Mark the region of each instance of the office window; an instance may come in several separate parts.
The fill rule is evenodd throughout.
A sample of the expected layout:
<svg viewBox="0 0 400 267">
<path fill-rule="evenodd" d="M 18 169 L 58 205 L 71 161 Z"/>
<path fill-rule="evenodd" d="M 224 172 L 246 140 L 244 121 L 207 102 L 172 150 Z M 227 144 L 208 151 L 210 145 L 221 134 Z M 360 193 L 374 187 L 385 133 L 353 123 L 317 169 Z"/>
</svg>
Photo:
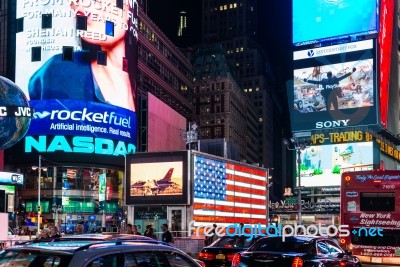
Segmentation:
<svg viewBox="0 0 400 267">
<path fill-rule="evenodd" d="M 63 61 L 72 61 L 73 59 L 73 47 L 71 46 L 63 46 L 62 53 L 62 57 Z"/>
<path fill-rule="evenodd" d="M 19 18 L 15 21 L 17 22 L 16 25 L 16 30 L 17 34 L 19 32 L 23 32 L 24 27 L 23 26 L 24 20 L 23 16 L 22 18 Z"/>
<path fill-rule="evenodd" d="M 110 36 L 114 36 L 114 23 L 110 21 L 106 21 L 106 35 Z"/>
<path fill-rule="evenodd" d="M 79 30 L 87 30 L 87 16 L 77 15 L 76 18 L 76 29 Z"/>
<path fill-rule="evenodd" d="M 122 67 L 123 65 L 123 71 L 128 72 L 128 59 L 124 57 L 123 58 L 123 62 Z"/>
<path fill-rule="evenodd" d="M 116 0 L 116 7 L 117 7 L 121 9 L 123 9 L 123 4 L 124 0 Z"/>
<path fill-rule="evenodd" d="M 103 51 L 98 51 L 97 54 L 97 64 L 102 65 L 107 65 L 107 52 Z"/>
<path fill-rule="evenodd" d="M 31 50 L 31 60 L 32 62 L 41 61 L 41 46 L 37 46 L 39 47 L 32 47 Z"/>
<path fill-rule="evenodd" d="M 52 28 L 52 14 L 42 14 L 42 29 L 47 29 Z"/>
</svg>

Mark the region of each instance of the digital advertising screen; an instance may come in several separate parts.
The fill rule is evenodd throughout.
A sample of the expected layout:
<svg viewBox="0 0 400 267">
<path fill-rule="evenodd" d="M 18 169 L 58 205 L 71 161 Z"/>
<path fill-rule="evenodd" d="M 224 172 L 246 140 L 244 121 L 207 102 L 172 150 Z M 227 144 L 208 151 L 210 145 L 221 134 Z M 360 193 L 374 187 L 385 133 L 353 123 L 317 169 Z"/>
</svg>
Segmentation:
<svg viewBox="0 0 400 267">
<path fill-rule="evenodd" d="M 188 151 L 178 151 L 174 152 L 144 153 L 139 153 L 131 155 L 127 155 L 126 202 L 127 205 L 148 205 L 149 203 L 156 204 L 188 204 L 190 198 L 188 190 Z"/>
<path fill-rule="evenodd" d="M 5 172 L 0 172 L 0 184 L 11 185 L 23 185 L 24 183 L 24 175 L 19 173 Z"/>
<path fill-rule="evenodd" d="M 301 177 L 300 185 L 307 187 L 330 186 L 340 186 L 341 182 L 341 174 L 344 169 L 349 168 L 360 169 L 373 164 L 373 142 L 357 142 L 353 143 L 347 143 L 316 146 L 312 146 L 301 151 L 300 177 Z M 298 187 L 298 166 L 296 166 L 296 184 Z"/>
<path fill-rule="evenodd" d="M 148 146 L 147 152 L 164 151 L 174 151 L 186 149 L 186 142 L 181 136 L 181 130 L 186 130 L 187 121 L 185 117 L 181 115 L 169 106 L 150 93 L 148 93 L 148 136 L 147 140 Z M 160 138 L 160 133 L 163 133 L 163 138 Z"/>
<path fill-rule="evenodd" d="M 293 80 L 287 83 L 287 88 L 289 107 L 291 114 L 291 124 L 293 132 L 362 126 L 375 126 L 379 124 L 378 110 L 376 67 L 376 43 L 372 40 L 298 51 L 294 52 L 293 70 Z"/>
<path fill-rule="evenodd" d="M 135 97 L 136 91 L 138 20 L 137 16 L 138 4 L 136 0 L 124 1 L 27 1 L 17 0 L 16 69 L 15 82 L 24 92 L 35 112 L 25 139 L 25 153 L 37 153 L 59 151 L 66 153 L 104 154 L 116 156 L 136 152 L 136 114 Z"/>
<path fill-rule="evenodd" d="M 292 19 L 293 25 L 293 44 L 296 46 L 311 44 L 326 41 L 347 38 L 351 36 L 360 36 L 374 34 L 378 33 L 379 25 L 379 0 L 293 0 L 293 15 Z"/>
</svg>

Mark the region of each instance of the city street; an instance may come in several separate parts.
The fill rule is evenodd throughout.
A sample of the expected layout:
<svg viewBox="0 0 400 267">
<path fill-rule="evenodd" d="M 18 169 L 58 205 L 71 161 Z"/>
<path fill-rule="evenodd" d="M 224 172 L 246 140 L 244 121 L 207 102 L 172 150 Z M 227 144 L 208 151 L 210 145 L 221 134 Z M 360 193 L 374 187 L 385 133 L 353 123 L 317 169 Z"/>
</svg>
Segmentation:
<svg viewBox="0 0 400 267">
<path fill-rule="evenodd" d="M 398 265 L 383 265 L 369 264 L 363 264 L 363 267 L 375 267 L 379 266 L 392 267 L 398 267 Z"/>
</svg>

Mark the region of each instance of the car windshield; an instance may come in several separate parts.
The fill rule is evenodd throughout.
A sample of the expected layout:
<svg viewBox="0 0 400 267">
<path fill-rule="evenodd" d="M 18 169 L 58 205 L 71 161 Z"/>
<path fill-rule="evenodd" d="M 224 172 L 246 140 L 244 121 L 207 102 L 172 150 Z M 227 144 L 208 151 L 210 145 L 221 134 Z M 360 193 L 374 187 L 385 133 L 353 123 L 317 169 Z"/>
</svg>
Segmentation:
<svg viewBox="0 0 400 267">
<path fill-rule="evenodd" d="M 219 247 L 249 247 L 251 244 L 253 239 L 247 240 L 247 237 L 243 236 L 223 236 L 215 242 L 212 246 Z"/>
<path fill-rule="evenodd" d="M 38 250 L 33 249 L 26 251 L 22 250 L 16 251 L 17 250 L 11 251 L 13 250 L 4 251 L 4 250 L 0 252 L 0 267 L 7 267 L 11 265 L 17 267 L 26 267 L 49 266 L 68 266 L 68 263 L 71 261 L 72 255 L 57 255 L 53 253 L 49 254 L 43 253 Z"/>
<path fill-rule="evenodd" d="M 257 242 L 251 247 L 250 247 L 248 251 L 264 251 L 287 252 L 291 252 L 306 253 L 310 250 L 311 246 L 309 241 L 308 240 L 296 239 L 287 239 L 284 241 L 280 238 L 265 238 Z"/>
</svg>

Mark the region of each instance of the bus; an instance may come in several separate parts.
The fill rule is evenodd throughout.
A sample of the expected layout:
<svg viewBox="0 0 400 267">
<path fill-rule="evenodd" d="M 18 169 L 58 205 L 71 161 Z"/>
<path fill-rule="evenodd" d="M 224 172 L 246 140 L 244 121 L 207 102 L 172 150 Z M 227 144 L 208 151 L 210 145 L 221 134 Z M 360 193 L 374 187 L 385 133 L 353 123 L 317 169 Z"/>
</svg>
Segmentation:
<svg viewBox="0 0 400 267">
<path fill-rule="evenodd" d="M 340 242 L 343 248 L 349 250 L 364 263 L 381 264 L 400 264 L 400 170 L 370 170 L 366 171 L 343 172 L 341 178 L 340 201 L 341 199 L 340 218 L 341 227 L 348 227 L 349 235 L 340 237 Z"/>
</svg>

